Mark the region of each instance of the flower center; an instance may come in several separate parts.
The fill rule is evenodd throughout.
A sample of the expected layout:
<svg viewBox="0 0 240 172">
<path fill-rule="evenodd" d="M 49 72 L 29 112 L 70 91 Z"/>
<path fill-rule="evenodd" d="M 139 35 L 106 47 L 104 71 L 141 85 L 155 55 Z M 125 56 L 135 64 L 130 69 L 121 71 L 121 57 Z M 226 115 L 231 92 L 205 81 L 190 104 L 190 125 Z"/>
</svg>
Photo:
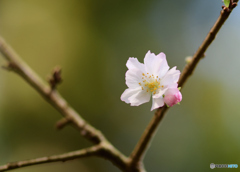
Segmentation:
<svg viewBox="0 0 240 172">
<path fill-rule="evenodd" d="M 147 90 L 145 91 L 153 94 L 156 94 L 157 93 L 159 89 L 165 87 L 162 85 L 160 85 L 160 78 L 158 76 L 154 76 L 152 73 L 152 75 L 148 73 L 147 74 L 143 73 L 142 74 L 142 82 L 139 83 L 140 86 L 142 86 L 142 90 Z"/>
</svg>

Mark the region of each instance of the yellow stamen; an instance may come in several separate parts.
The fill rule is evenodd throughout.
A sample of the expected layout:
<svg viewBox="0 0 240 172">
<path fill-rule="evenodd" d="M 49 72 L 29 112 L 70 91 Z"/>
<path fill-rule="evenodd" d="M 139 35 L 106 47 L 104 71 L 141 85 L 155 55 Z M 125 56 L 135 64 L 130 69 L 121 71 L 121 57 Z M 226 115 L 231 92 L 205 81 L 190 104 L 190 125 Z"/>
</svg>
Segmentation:
<svg viewBox="0 0 240 172">
<path fill-rule="evenodd" d="M 160 79 L 157 75 L 156 77 L 154 74 L 145 73 L 147 74 L 143 73 L 142 74 L 142 82 L 139 82 L 140 87 L 141 85 L 142 90 L 147 90 L 145 91 L 149 92 L 153 94 L 155 94 L 159 91 L 157 90 L 160 89 L 164 87 L 165 86 L 160 85 Z"/>
</svg>

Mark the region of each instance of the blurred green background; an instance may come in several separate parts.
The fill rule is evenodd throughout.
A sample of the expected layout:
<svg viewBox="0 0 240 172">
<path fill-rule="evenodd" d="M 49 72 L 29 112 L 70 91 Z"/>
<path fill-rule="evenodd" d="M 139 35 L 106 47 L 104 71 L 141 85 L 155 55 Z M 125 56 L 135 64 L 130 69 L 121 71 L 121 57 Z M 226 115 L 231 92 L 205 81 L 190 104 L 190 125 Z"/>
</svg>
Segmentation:
<svg viewBox="0 0 240 172">
<path fill-rule="evenodd" d="M 59 86 L 59 91 L 74 108 L 88 121 L 103 132 L 110 141 L 121 151 L 126 155 L 130 154 L 154 113 L 150 111 L 151 103 L 147 103 L 138 107 L 131 107 L 120 100 L 120 96 L 126 88 L 125 81 L 126 63 L 129 57 L 138 57 L 140 63 L 149 49 L 156 54 L 163 51 L 166 55 L 170 67 L 176 66 L 181 71 L 185 65 L 185 57 L 193 55 L 220 14 L 222 4 L 221 0 L 187 0 L 183 1 L 169 0 L 128 1 L 118 0 L 63 0 L 53 1 L 43 0 L 39 1 L 25 0 L 0 0 L 0 33 L 15 50 L 40 76 L 46 80 L 54 67 L 58 65 L 62 67 L 64 82 Z M 185 172 L 200 171 L 210 171 L 210 163 L 221 164 L 240 164 L 240 137 L 239 133 L 240 109 L 239 103 L 240 71 L 239 44 L 240 46 L 239 21 L 240 11 L 238 6 L 233 12 L 206 53 L 206 57 L 202 60 L 182 91 L 183 99 L 180 106 L 175 106 L 169 110 L 160 125 L 144 161 L 146 168 L 149 172 L 168 171 Z M 67 127 L 60 131 L 54 129 L 55 122 L 61 118 L 60 114 L 42 99 L 28 84 L 15 74 L 0 69 L 0 164 L 15 161 L 62 153 L 83 148 L 92 145 L 80 136 L 73 128 Z M 108 161 L 95 157 L 83 159 L 40 165 L 14 170 L 12 172 L 71 172 L 119 172 L 119 170 Z M 3 65 L 7 62 L 1 57 L 0 64 Z"/>
</svg>

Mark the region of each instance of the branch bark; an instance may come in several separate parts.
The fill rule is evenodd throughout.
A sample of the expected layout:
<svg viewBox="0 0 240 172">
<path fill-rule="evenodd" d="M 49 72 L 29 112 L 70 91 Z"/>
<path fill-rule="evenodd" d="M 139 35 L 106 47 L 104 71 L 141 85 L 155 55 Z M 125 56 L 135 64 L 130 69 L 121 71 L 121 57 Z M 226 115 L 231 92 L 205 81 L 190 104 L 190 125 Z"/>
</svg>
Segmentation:
<svg viewBox="0 0 240 172">
<path fill-rule="evenodd" d="M 223 7 L 223 9 L 220 14 L 220 15 L 214 25 L 210 31 L 207 35 L 203 42 L 196 52 L 192 58 L 191 62 L 186 65 L 182 73 L 181 74 L 178 84 L 179 87 L 183 87 L 184 84 L 193 72 L 201 58 L 203 57 L 207 49 L 215 38 L 218 32 L 225 22 L 234 8 L 236 7 L 238 0 L 236 0 L 230 2 L 229 8 L 227 7 Z M 131 159 L 131 163 L 134 167 L 134 165 L 139 163 L 143 160 L 145 152 L 146 152 L 150 142 L 152 139 L 161 120 L 163 119 L 164 115 L 169 108 L 168 109 L 165 105 L 156 111 L 154 116 L 148 125 L 136 146 L 133 151 L 130 157 Z"/>
<path fill-rule="evenodd" d="M 89 124 L 71 107 L 66 102 L 57 91 L 58 90 L 53 89 L 48 85 L 46 85 L 34 71 L 23 61 L 6 42 L 0 36 L 0 51 L 8 62 L 9 62 L 8 67 L 8 69 L 13 71 L 17 73 L 42 95 L 43 98 L 59 111 L 62 115 L 68 119 L 70 119 L 73 124 L 81 131 L 81 135 L 89 140 L 94 143 L 97 144 L 106 139 L 101 132 L 96 129 Z"/>
<path fill-rule="evenodd" d="M 52 89 L 49 85 L 45 84 L 35 72 L 24 62 L 4 40 L 4 39 L 0 37 L 0 51 L 5 58 L 8 62 L 7 69 L 16 73 L 22 77 L 26 81 L 36 90 L 40 93 L 40 95 L 56 109 L 66 118 L 64 119 L 70 120 L 73 125 L 79 130 L 81 135 L 96 145 L 101 144 L 104 151 L 101 151 L 101 156 L 107 159 L 117 166 L 120 170 L 126 171 L 127 166 L 128 162 L 128 158 L 115 148 L 105 137 L 101 132 L 92 126 L 88 123 L 71 107 L 68 104 L 61 96 L 56 89 Z"/>
<path fill-rule="evenodd" d="M 29 166 L 46 163 L 57 162 L 61 161 L 64 162 L 70 160 L 74 160 L 72 159 L 87 157 L 95 155 L 96 156 L 100 154 L 102 149 L 103 148 L 99 145 L 97 145 L 92 147 L 80 150 L 67 153 L 59 155 L 50 156 L 48 157 L 44 157 L 28 160 L 16 162 L 5 164 L 7 165 L 0 166 L 0 172 L 1 172 L 18 168 Z"/>
<path fill-rule="evenodd" d="M 142 136 L 133 151 L 129 158 L 127 157 L 120 152 L 111 144 L 108 141 L 102 133 L 88 123 L 71 107 L 67 103 L 56 90 L 45 84 L 31 68 L 27 65 L 21 59 L 5 41 L 0 36 L 0 51 L 9 63 L 7 68 L 18 74 L 30 84 L 35 89 L 41 94 L 43 98 L 59 111 L 63 116 L 78 128 L 82 136 L 92 142 L 95 146 L 77 151 L 64 154 L 34 159 L 25 161 L 21 161 L 0 166 L 0 170 L 5 171 L 16 168 L 38 164 L 60 161 L 64 161 L 77 158 L 96 155 L 107 159 L 117 166 L 120 170 L 127 172 L 145 172 L 143 164 L 143 158 L 161 120 L 163 119 L 164 115 L 169 108 L 164 106 L 156 111 L 154 116 L 145 130 Z M 194 55 L 191 62 L 185 66 L 178 83 L 181 88 L 193 72 L 204 53 L 212 42 L 220 29 L 234 8 L 237 4 L 238 0 L 232 0 L 228 8 L 224 6 L 218 19 L 197 51 Z M 68 121 L 60 120 L 60 128 L 65 125 Z"/>
</svg>

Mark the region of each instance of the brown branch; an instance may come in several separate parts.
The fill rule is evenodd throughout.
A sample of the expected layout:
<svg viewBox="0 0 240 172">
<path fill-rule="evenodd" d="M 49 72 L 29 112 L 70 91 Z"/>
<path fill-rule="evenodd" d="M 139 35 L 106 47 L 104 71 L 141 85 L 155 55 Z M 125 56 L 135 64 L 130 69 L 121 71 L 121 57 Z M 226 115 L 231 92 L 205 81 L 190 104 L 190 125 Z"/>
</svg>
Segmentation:
<svg viewBox="0 0 240 172">
<path fill-rule="evenodd" d="M 158 109 L 155 113 L 155 114 L 148 125 L 138 143 L 134 149 L 130 157 L 132 166 L 134 167 L 139 163 L 141 163 L 144 157 L 144 154 L 148 148 L 149 144 L 149 143 L 153 137 L 159 124 L 159 123 L 162 119 L 165 113 L 168 109 L 167 106 L 163 106 L 162 108 Z"/>
<path fill-rule="evenodd" d="M 71 123 L 71 120 L 67 118 L 64 118 L 60 119 L 60 120 L 56 122 L 55 127 L 55 128 L 59 130 L 63 128 L 68 124 Z"/>
<path fill-rule="evenodd" d="M 131 172 L 133 171 L 129 171 L 128 165 L 129 163 L 129 159 L 119 152 L 113 147 L 112 147 L 110 143 L 106 142 L 102 142 L 102 143 L 91 147 L 80 150 L 62 154 L 45 157 L 38 158 L 10 163 L 0 166 L 0 172 L 5 171 L 7 171 L 18 168 L 35 165 L 48 163 L 61 161 L 64 162 L 70 160 L 72 160 L 78 158 L 82 158 L 92 156 L 96 156 L 104 158 L 110 161 L 117 166 L 124 172 Z M 143 168 L 136 172 L 146 172 Z"/>
<path fill-rule="evenodd" d="M 67 153 L 59 155 L 55 155 L 46 157 L 44 157 L 33 159 L 22 161 L 14 162 L 10 163 L 0 166 L 0 172 L 4 171 L 8 171 L 13 169 L 25 167 L 35 165 L 61 161 L 64 162 L 70 160 L 72 160 L 78 158 L 82 158 L 92 156 L 96 156 L 104 158 L 111 161 L 111 162 L 117 166 L 124 172 L 131 172 L 133 171 L 129 171 L 128 165 L 129 159 L 127 158 L 119 152 L 113 147 L 112 147 L 110 143 L 106 142 L 102 142 L 102 143 L 91 147 L 80 150 Z M 143 168 L 136 172 L 146 172 Z"/>
<path fill-rule="evenodd" d="M 126 157 L 109 143 L 102 133 L 89 124 L 73 109 L 66 102 L 56 90 L 47 85 L 33 72 L 31 68 L 27 66 L 15 52 L 8 46 L 4 40 L 0 37 L 0 51 L 9 63 L 7 68 L 17 73 L 22 77 L 34 88 L 52 105 L 68 120 L 76 126 L 81 131 L 81 135 L 97 145 L 96 146 L 78 151 L 68 153 L 54 156 L 46 157 L 25 161 L 21 161 L 14 163 L 10 163 L 6 165 L 0 166 L 0 170 L 5 171 L 16 168 L 38 164 L 60 161 L 64 161 L 72 159 L 94 155 L 103 157 L 109 160 L 123 171 L 128 172 L 145 172 L 142 160 L 150 142 L 159 124 L 168 108 L 165 106 L 157 110 L 153 118 L 144 132 L 140 140 L 131 154 L 130 158 Z M 217 21 L 196 53 L 190 63 L 187 64 L 182 73 L 179 80 L 179 86 L 183 86 L 187 79 L 192 73 L 201 58 L 215 37 L 221 27 L 235 6 L 238 0 L 231 1 L 229 8 L 224 7 Z M 58 77 L 55 77 L 57 83 Z M 62 122 L 64 126 L 66 121 Z"/>
<path fill-rule="evenodd" d="M 61 83 L 62 81 L 61 72 L 61 68 L 59 67 L 55 67 L 53 71 L 53 73 L 51 77 L 50 79 L 49 77 L 49 83 L 51 87 L 52 90 L 56 89 L 57 85 Z"/>
<path fill-rule="evenodd" d="M 233 1 L 235 2 L 231 1 L 229 8 L 225 7 L 224 6 L 221 12 L 219 17 L 210 31 L 201 45 L 197 51 L 194 55 L 191 61 L 185 67 L 181 75 L 178 83 L 179 87 L 182 87 L 189 77 L 193 72 L 197 65 L 199 61 L 204 55 L 205 52 L 216 36 L 218 32 L 226 20 L 229 16 L 234 7 L 236 7 L 237 3 L 237 0 Z M 134 166 L 139 163 L 141 163 L 144 157 L 144 153 L 145 153 L 148 147 L 151 140 L 152 140 L 153 136 L 156 131 L 157 127 L 162 119 L 168 108 L 165 106 L 163 106 L 156 111 L 154 116 L 148 125 L 136 146 L 133 151 L 130 157 L 132 166 Z"/>
<path fill-rule="evenodd" d="M 179 87 L 183 87 L 184 84 L 191 74 L 192 74 L 198 63 L 201 58 L 202 57 L 203 57 L 205 52 L 211 43 L 212 43 L 221 27 L 222 27 L 225 21 L 226 21 L 235 5 L 234 6 L 232 9 L 225 7 L 223 7 L 223 9 L 221 12 L 219 17 L 212 28 L 197 51 L 193 56 L 191 62 L 186 65 L 181 75 L 178 83 Z"/>
<path fill-rule="evenodd" d="M 67 153 L 59 155 L 55 155 L 46 157 L 44 157 L 33 159 L 22 161 L 15 162 L 9 163 L 5 165 L 0 166 L 0 172 L 6 171 L 18 168 L 35 165 L 40 164 L 55 162 L 61 161 L 64 162 L 69 160 L 73 160 L 73 159 L 86 157 L 93 156 L 93 155 L 97 156 L 101 153 L 102 149 L 103 149 L 101 145 L 97 145 L 92 147 L 80 150 Z"/>
<path fill-rule="evenodd" d="M 9 63 L 8 68 L 20 75 L 23 78 L 45 98 L 45 100 L 55 107 L 62 115 L 68 119 L 71 119 L 71 121 L 81 132 L 82 136 L 86 138 L 96 144 L 100 143 L 101 141 L 106 140 L 102 133 L 101 132 L 97 130 L 89 124 L 71 107 L 67 104 L 67 103 L 56 90 L 52 90 L 50 86 L 45 84 L 33 70 L 23 61 L 21 59 L 7 43 L 0 37 L 0 51 Z"/>
<path fill-rule="evenodd" d="M 18 74 L 31 85 L 34 89 L 38 91 L 43 98 L 62 114 L 64 118 L 68 120 L 79 130 L 81 135 L 90 141 L 95 144 L 100 144 L 104 147 L 104 151 L 102 156 L 110 161 L 122 170 L 126 171 L 128 162 L 128 158 L 120 152 L 111 144 L 108 141 L 102 133 L 98 130 L 85 121 L 74 109 L 67 104 L 67 103 L 56 90 L 51 88 L 52 87 L 43 82 L 37 74 L 23 61 L 21 59 L 7 43 L 0 36 L 0 51 L 5 58 L 8 62 L 8 66 L 4 67 Z M 56 80 L 59 77 L 55 77 Z"/>
</svg>

